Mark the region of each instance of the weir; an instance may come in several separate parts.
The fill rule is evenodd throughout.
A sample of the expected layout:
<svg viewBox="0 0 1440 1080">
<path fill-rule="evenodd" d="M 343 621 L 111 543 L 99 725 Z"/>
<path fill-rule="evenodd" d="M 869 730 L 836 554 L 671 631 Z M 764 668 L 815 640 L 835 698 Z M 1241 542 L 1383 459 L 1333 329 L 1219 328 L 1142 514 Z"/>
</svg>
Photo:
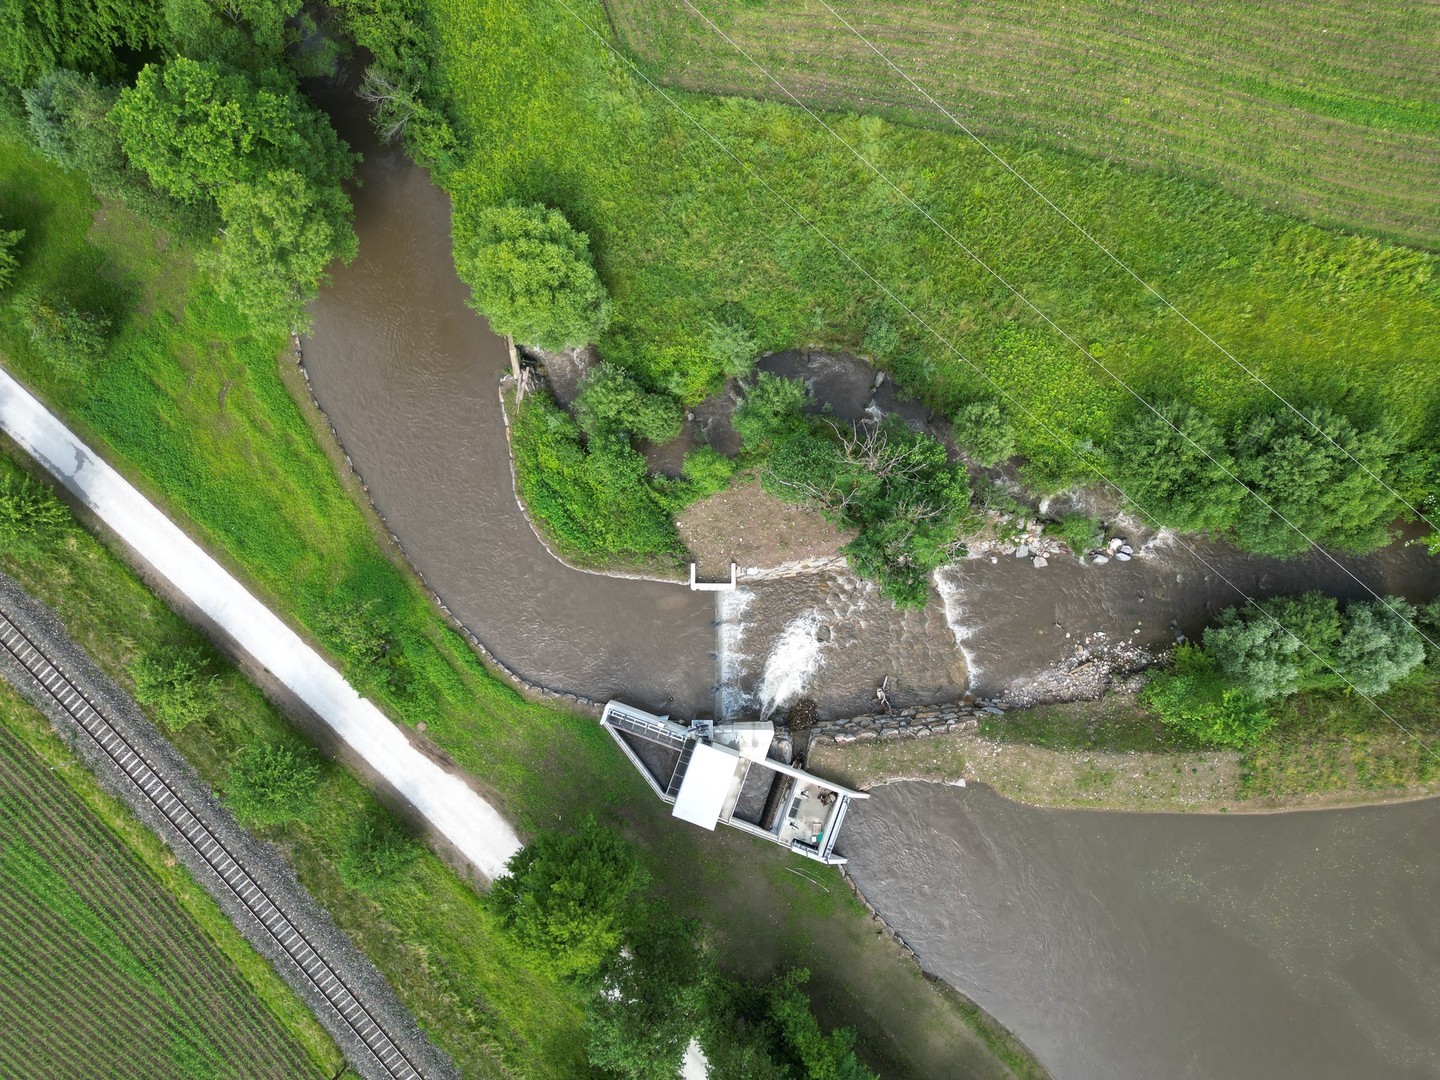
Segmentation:
<svg viewBox="0 0 1440 1080">
<path fill-rule="evenodd" d="M 770 722 L 720 723 L 700 719 L 685 725 L 612 699 L 606 706 L 600 722 L 660 799 L 673 806 L 673 816 L 712 831 L 721 823 L 784 846 L 805 857 L 831 866 L 847 861 L 833 851 L 851 800 L 869 797 L 768 757 L 775 730 Z"/>
</svg>

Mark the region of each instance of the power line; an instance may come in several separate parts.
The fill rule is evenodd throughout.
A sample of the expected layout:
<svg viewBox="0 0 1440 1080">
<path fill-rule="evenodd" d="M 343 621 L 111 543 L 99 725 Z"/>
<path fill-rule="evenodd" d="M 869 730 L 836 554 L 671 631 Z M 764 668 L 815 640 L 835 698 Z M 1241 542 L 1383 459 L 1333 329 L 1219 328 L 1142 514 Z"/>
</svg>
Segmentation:
<svg viewBox="0 0 1440 1080">
<path fill-rule="evenodd" d="M 1362 471 L 1432 529 L 1440 529 L 1418 509 L 1289 400 L 1278 392 L 1271 384 L 1217 341 L 1045 194 L 949 110 L 941 104 L 825 0 L 816 1 L 867 47 L 990 156 L 1122 270 L 1199 335 L 1355 464 Z"/>
<path fill-rule="evenodd" d="M 1104 373 L 1269 511 L 1401 620 L 1415 633 L 1434 648 L 1440 647 L 1385 597 L 1375 591 L 1295 523 L 1195 441 L 1157 407 L 1146 399 L 1029 299 L 1003 275 L 994 269 L 970 247 L 891 179 L 877 166 L 836 131 L 689 0 L 681 1 L 829 134 L 956 245 L 980 267 L 994 278 Z"/>
<path fill-rule="evenodd" d="M 612 44 L 604 34 L 581 16 L 566 0 L 555 1 L 607 49 L 769 194 L 939 342 L 1046 432 L 1056 445 L 1067 451 L 1158 527 L 1159 521 L 1108 476 L 1102 467 L 1060 436 L 1051 425 L 1019 401 L 939 331 L 901 299 L 783 195 L 712 133 L 676 99 Z M 1243 599 L 1330 671 L 1351 691 L 1366 701 L 1399 730 L 1439 762 L 1440 755 L 1368 695 L 1361 691 L 1309 645 L 1206 559 L 1179 535 L 1176 541 Z"/>
</svg>

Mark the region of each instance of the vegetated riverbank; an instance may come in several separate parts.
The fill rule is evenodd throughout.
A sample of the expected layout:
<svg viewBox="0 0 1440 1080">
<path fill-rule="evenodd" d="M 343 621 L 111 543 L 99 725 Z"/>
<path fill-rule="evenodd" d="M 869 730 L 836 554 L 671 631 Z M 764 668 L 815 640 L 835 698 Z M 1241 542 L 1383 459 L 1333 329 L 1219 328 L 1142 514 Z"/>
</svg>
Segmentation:
<svg viewBox="0 0 1440 1080">
<path fill-rule="evenodd" d="M 1428 248 L 1440 247 L 1440 204 L 1429 178 L 1440 168 L 1440 87 L 1428 55 L 1434 32 L 1426 11 L 1400 6 L 1369 10 L 1361 21 L 1346 0 L 1314 0 L 1303 5 L 1254 5 L 1227 13 L 1225 30 L 1217 33 L 1209 5 L 1181 1 L 1161 5 L 1084 3 L 1067 7 L 1064 20 L 1036 18 L 1033 11 L 996 2 L 960 6 L 940 0 L 909 0 L 884 6 L 832 3 L 838 15 L 802 0 L 752 6 L 699 0 L 692 6 L 651 0 L 606 0 L 621 38 L 654 77 L 690 90 L 789 99 L 736 49 L 736 45 L 812 107 L 863 110 L 960 133 L 941 108 L 986 139 L 1036 140 L 1066 151 L 1208 178 L 1238 193 L 1341 227 L 1390 235 Z M 1035 154 L 1027 151 L 1016 167 L 1028 174 Z M 704 21 L 718 24 L 734 46 Z"/>
<path fill-rule="evenodd" d="M 4 338 L 6 364 L 43 393 L 105 456 L 139 482 L 263 596 L 328 649 L 376 701 L 479 779 L 526 831 L 576 820 L 589 812 L 620 823 L 643 847 L 661 895 L 711 924 L 727 971 L 762 979 L 786 964 L 804 964 L 822 1024 L 856 1026 L 864 1058 L 888 1075 L 924 1076 L 956 1071 L 983 1078 L 1007 1075 L 953 998 L 941 993 L 876 932 L 861 908 L 839 890 L 791 873 L 787 855 L 738 836 L 702 836 L 679 829 L 591 719 L 527 703 L 492 676 L 432 605 L 427 592 L 374 541 L 378 526 L 349 498 L 275 369 L 285 336 L 254 333 L 207 293 L 202 281 L 166 256 L 156 233 L 115 206 L 92 228 L 90 196 L 77 184 L 49 183 L 50 170 L 11 142 L 0 179 L 33 220 L 49 220 L 32 255 L 53 274 L 85 271 L 103 282 L 118 274 L 157 294 L 152 307 L 116 306 L 117 326 L 92 380 L 71 382 L 29 353 L 18 331 Z M 400 880 L 370 895 L 348 886 L 338 870 L 360 824 L 381 810 L 358 781 L 339 768 L 324 769 L 315 816 L 269 834 L 287 850 L 303 882 L 384 972 L 436 1042 L 476 1076 L 522 1067 L 533 1074 L 567 1076 L 584 1070 L 579 1001 L 568 990 L 541 978 L 496 928 L 478 896 L 434 857 L 423 853 Z M 83 532 L 24 566 L 6 551 L 6 569 L 59 612 L 79 642 L 125 687 L 140 650 L 197 638 Z M 176 741 L 208 781 L 224 789 L 231 761 L 247 746 L 290 737 L 291 726 L 231 669 L 215 661 L 224 689 L 214 719 L 185 728 Z M 355 626 L 389 658 L 378 671 L 346 647 Z"/>
<path fill-rule="evenodd" d="M 812 739 L 809 763 L 818 773 L 863 789 L 900 780 L 984 783 L 1012 800 L 1037 806 L 1091 809 L 1202 812 L 1258 812 L 1408 801 L 1440 794 L 1440 679 L 1432 667 L 1377 699 L 1394 722 L 1363 699 L 1340 693 L 1306 693 L 1273 705 L 1279 720 L 1254 745 L 1242 751 L 1194 748 L 1175 736 L 1133 694 L 1111 693 L 1098 700 L 1042 705 L 985 718 L 951 732 L 837 744 L 832 735 Z"/>
</svg>

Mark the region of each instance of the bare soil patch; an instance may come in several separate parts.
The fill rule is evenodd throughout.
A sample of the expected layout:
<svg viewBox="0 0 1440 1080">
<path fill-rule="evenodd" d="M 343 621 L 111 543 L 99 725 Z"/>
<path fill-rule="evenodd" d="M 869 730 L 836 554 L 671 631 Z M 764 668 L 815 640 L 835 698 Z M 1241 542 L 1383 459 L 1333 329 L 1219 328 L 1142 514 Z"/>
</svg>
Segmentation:
<svg viewBox="0 0 1440 1080">
<path fill-rule="evenodd" d="M 773 568 L 786 563 L 833 556 L 855 535 L 831 525 L 818 511 L 786 503 L 764 492 L 754 478 L 695 503 L 676 519 L 682 540 L 695 556 L 700 576 L 727 577 L 732 560 L 744 568 Z"/>
</svg>

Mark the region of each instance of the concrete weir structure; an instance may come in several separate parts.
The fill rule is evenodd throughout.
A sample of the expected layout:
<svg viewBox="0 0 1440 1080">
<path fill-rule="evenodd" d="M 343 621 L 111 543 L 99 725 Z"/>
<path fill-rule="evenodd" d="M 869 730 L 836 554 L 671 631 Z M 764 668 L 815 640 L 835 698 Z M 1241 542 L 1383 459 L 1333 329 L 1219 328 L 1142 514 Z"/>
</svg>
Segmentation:
<svg viewBox="0 0 1440 1080">
<path fill-rule="evenodd" d="M 673 816 L 712 831 L 720 822 L 779 844 L 810 859 L 830 865 L 844 864 L 845 858 L 834 854 L 834 846 L 851 800 L 868 798 L 867 794 L 853 791 L 768 757 L 775 730 L 770 722 L 722 723 L 698 719 L 687 726 L 612 699 L 605 707 L 600 722 L 663 802 L 673 805 Z"/>
</svg>

